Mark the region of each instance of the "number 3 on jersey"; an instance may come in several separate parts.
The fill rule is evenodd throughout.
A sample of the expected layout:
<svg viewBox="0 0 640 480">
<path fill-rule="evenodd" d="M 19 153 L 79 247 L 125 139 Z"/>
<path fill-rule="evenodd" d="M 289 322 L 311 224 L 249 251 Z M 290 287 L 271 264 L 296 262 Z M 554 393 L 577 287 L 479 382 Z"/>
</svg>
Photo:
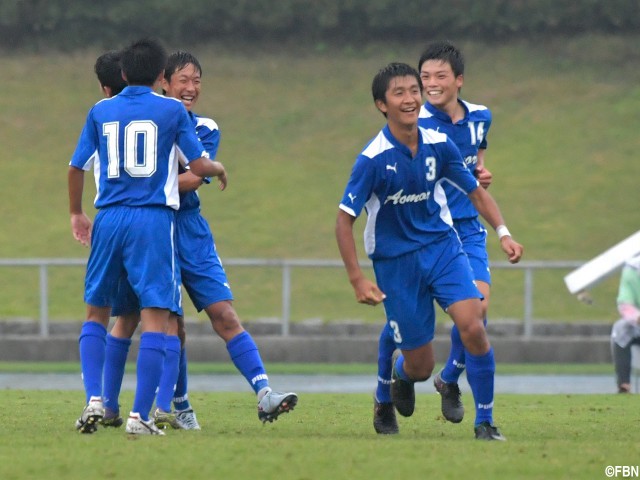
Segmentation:
<svg viewBox="0 0 640 480">
<path fill-rule="evenodd" d="M 155 173 L 157 166 L 157 142 L 158 130 L 156 124 L 151 121 L 132 121 L 124 128 L 124 169 L 131 177 L 149 177 Z M 119 135 L 119 122 L 103 123 L 103 135 L 107 137 L 108 167 L 108 178 L 118 178 L 120 174 Z"/>
</svg>

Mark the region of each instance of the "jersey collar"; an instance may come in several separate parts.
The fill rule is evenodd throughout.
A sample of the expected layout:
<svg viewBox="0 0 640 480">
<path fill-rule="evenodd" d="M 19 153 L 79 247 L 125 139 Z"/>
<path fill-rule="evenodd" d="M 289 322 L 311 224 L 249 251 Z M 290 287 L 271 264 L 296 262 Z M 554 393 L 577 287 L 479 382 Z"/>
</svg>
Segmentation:
<svg viewBox="0 0 640 480">
<path fill-rule="evenodd" d="M 443 122 L 451 124 L 452 123 L 451 119 L 448 114 L 439 110 L 428 102 L 425 102 L 424 105 L 425 109 L 433 116 L 439 120 Z M 465 113 L 463 119 L 457 122 L 456 124 L 467 124 L 469 117 L 469 110 L 465 102 L 458 98 L 458 102 L 462 107 Z"/>
</svg>

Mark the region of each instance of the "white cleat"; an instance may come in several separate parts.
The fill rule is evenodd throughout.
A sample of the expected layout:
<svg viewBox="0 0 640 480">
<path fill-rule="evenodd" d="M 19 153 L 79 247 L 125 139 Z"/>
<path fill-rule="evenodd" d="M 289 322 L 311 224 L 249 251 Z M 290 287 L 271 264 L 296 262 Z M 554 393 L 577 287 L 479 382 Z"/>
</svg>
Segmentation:
<svg viewBox="0 0 640 480">
<path fill-rule="evenodd" d="M 296 394 L 292 392 L 284 393 L 276 392 L 269 390 L 258 403 L 258 417 L 263 423 L 275 421 L 281 413 L 286 413 L 294 409 L 297 404 L 298 398 Z"/>
<path fill-rule="evenodd" d="M 131 412 L 127 421 L 126 428 L 125 432 L 129 434 L 140 435 L 165 435 L 165 433 L 158 428 L 154 423 L 153 419 L 146 421 L 142 420 L 139 413 Z"/>
</svg>

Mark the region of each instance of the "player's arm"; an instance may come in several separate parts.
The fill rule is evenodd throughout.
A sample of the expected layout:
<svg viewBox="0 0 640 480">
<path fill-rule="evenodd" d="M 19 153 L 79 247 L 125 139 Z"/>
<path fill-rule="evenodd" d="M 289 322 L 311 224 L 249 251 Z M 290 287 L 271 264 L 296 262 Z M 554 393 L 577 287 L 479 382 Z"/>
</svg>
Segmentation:
<svg viewBox="0 0 640 480">
<path fill-rule="evenodd" d="M 478 180 L 481 186 L 486 189 L 491 185 L 492 181 L 492 174 L 485 166 L 485 155 L 486 149 L 479 149 L 477 155 L 477 162 L 474 174 Z"/>
<path fill-rule="evenodd" d="M 198 177 L 217 177 L 219 181 L 220 190 L 225 190 L 227 183 L 227 178 L 225 169 L 221 162 L 215 161 L 205 157 L 201 157 L 188 163 L 191 172 Z"/>
<path fill-rule="evenodd" d="M 370 305 L 376 305 L 383 301 L 385 297 L 374 282 L 370 281 L 363 273 L 359 265 L 353 234 L 353 227 L 356 217 L 353 216 L 340 209 L 337 216 L 336 223 L 335 232 L 339 250 L 348 275 L 349 280 L 355 292 L 356 298 L 358 302 Z"/>
<path fill-rule="evenodd" d="M 68 182 L 69 204 L 70 217 L 72 232 L 75 239 L 85 246 L 89 246 L 91 238 L 91 221 L 84 213 L 82 207 L 82 199 L 84 183 L 84 170 L 71 166 L 70 165 L 68 173 Z"/>
<path fill-rule="evenodd" d="M 184 172 L 178 176 L 179 185 L 178 183 L 179 192 L 183 193 L 197 190 L 204 182 L 204 178 L 193 174 L 189 169 Z"/>
<path fill-rule="evenodd" d="M 506 253 L 510 263 L 516 263 L 521 259 L 523 252 L 523 246 L 516 242 L 512 237 L 505 224 L 504 220 L 497 204 L 491 195 L 483 188 L 477 188 L 468 194 L 469 198 L 482 217 L 495 229 L 499 236 L 502 250 Z"/>
</svg>

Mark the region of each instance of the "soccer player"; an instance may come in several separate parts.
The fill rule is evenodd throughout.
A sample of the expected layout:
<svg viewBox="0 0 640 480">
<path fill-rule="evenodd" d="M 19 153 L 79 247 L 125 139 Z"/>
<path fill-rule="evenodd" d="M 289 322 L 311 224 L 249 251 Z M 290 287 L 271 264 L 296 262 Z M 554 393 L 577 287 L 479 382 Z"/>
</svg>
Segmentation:
<svg viewBox="0 0 640 480">
<path fill-rule="evenodd" d="M 491 112 L 485 106 L 472 104 L 461 99 L 458 95 L 464 83 L 464 59 L 461 51 L 449 42 L 437 42 L 428 46 L 419 59 L 418 69 L 423 84 L 426 101 L 421 108 L 419 119 L 420 126 L 447 134 L 460 150 L 466 165 L 476 176 L 483 187 L 488 189 L 493 175 L 484 167 L 484 154 L 487 147 L 487 135 L 492 121 Z M 478 212 L 465 194 L 446 181 L 443 186 L 453 223 L 472 267 L 476 284 L 483 296 L 482 307 L 485 326 L 490 294 L 491 277 L 486 246 L 487 231 L 478 219 Z M 451 332 L 451 349 L 443 370 L 434 377 L 435 389 L 440 393 L 442 414 L 449 422 L 458 423 L 462 421 L 464 414 L 458 380 L 465 367 L 465 354 L 458 328 L 454 323 Z M 374 400 L 374 426 L 378 433 L 397 433 L 398 427 L 390 397 L 391 359 L 395 346 L 390 328 L 386 323 L 379 340 L 379 360 L 378 383 Z"/>
<path fill-rule="evenodd" d="M 179 176 L 181 204 L 176 216 L 176 242 L 183 285 L 197 310 L 206 312 L 216 333 L 225 341 L 231 359 L 257 395 L 259 419 L 263 422 L 276 420 L 280 414 L 292 410 L 297 404 L 297 396 L 294 392 L 280 393 L 272 390 L 257 345 L 249 333 L 245 331 L 232 304 L 233 295 L 216 249 L 214 239 L 206 219 L 200 213 L 200 202 L 197 192 L 204 180 L 184 168 Z M 167 337 L 167 361 L 157 397 L 154 417 L 155 425 L 186 429 L 200 429 L 187 395 L 187 362 L 184 341 L 184 320 L 179 316 L 179 330 Z M 181 100 L 188 112 L 197 134 L 210 157 L 215 159 L 220 139 L 220 133 L 216 122 L 192 112 L 201 92 L 202 68 L 197 58 L 188 52 L 178 51 L 169 56 L 162 85 L 165 95 Z M 118 398 L 128 350 L 138 317 L 138 308 L 135 296 L 126 292 L 126 287 L 113 313 L 120 315 L 107 339 L 107 365 L 105 369 L 105 392 L 106 418 L 118 420 Z M 172 397 L 176 411 L 171 411 Z"/>
<path fill-rule="evenodd" d="M 175 210 L 179 207 L 178 182 L 178 153 L 182 154 L 194 175 L 217 177 L 223 190 L 227 185 L 226 173 L 222 164 L 206 158 L 186 110 L 180 102 L 153 93 L 153 86 L 162 79 L 167 55 L 161 44 L 153 39 L 143 39 L 133 43 L 123 51 L 121 59 L 122 73 L 128 85 L 120 94 L 97 103 L 90 111 L 70 162 L 68 178 L 71 224 L 73 237 L 85 246 L 91 245 L 85 278 L 86 320 L 82 327 L 79 340 L 80 359 L 87 403 L 75 427 L 82 433 L 94 433 L 105 412 L 101 396 L 106 332 L 118 284 L 122 278 L 127 278 L 140 302 L 142 330 L 137 366 L 137 384 L 133 407 L 128 419 L 126 432 L 136 434 L 164 434 L 148 418 L 163 367 L 165 336 L 171 312 L 180 310 L 180 284 L 174 247 Z M 94 226 L 82 208 L 84 171 L 94 167 L 98 192 L 94 204 L 98 210 Z"/>
<path fill-rule="evenodd" d="M 513 240 L 494 200 L 472 175 L 454 143 L 443 133 L 418 126 L 422 87 L 419 72 L 406 64 L 392 63 L 378 72 L 371 85 L 375 105 L 387 120 L 387 124 L 369 143 L 357 158 L 340 204 L 336 222 L 336 236 L 339 249 L 358 302 L 370 305 L 384 304 L 387 320 L 397 347 L 392 360 L 391 400 L 400 414 L 410 417 L 415 407 L 414 382 L 429 379 L 435 364 L 432 343 L 435 325 L 434 298 L 451 317 L 459 329 L 463 344 L 467 352 L 467 373 L 476 404 L 481 406 L 474 430 L 476 439 L 505 440 L 494 423 L 492 414 L 495 361 L 483 322 L 482 295 L 474 283 L 474 275 L 452 223 L 443 184 L 448 181 L 465 193 L 482 216 L 498 233 L 502 249 L 512 263 L 519 262 L 523 252 L 522 246 Z M 365 277 L 359 265 L 353 234 L 353 224 L 364 208 L 368 214 L 365 232 L 365 251 L 373 263 L 377 284 Z"/>
</svg>

